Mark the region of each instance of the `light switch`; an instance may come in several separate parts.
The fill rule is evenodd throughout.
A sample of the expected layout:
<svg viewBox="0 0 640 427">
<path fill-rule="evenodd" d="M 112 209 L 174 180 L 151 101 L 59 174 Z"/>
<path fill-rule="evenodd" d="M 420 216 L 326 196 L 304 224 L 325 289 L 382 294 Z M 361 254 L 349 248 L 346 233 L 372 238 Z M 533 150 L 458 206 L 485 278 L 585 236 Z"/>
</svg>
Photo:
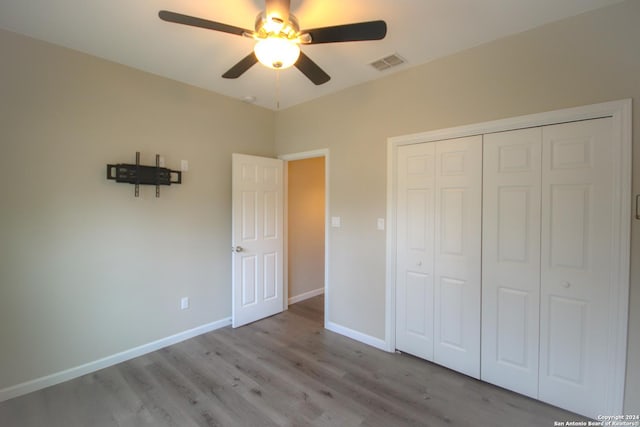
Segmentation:
<svg viewBox="0 0 640 427">
<path fill-rule="evenodd" d="M 378 218 L 377 221 L 377 230 L 384 230 L 385 228 L 385 219 L 383 218 Z"/>
<path fill-rule="evenodd" d="M 189 167 L 188 162 L 187 160 L 181 160 L 181 171 L 184 172 L 188 171 Z"/>
<path fill-rule="evenodd" d="M 331 226 L 335 228 L 340 228 L 341 226 L 341 217 L 337 216 L 332 216 L 331 219 Z"/>
</svg>

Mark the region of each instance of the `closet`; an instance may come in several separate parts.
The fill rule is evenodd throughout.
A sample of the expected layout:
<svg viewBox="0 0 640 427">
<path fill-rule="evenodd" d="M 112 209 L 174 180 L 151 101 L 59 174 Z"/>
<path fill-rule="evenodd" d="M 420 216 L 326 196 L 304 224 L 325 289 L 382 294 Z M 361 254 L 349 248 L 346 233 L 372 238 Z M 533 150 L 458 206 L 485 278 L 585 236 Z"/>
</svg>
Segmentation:
<svg viewBox="0 0 640 427">
<path fill-rule="evenodd" d="M 482 339 L 482 379 L 541 400 L 581 413 L 588 413 L 603 405 L 608 392 L 601 386 L 607 382 L 609 318 L 610 279 L 612 275 L 612 210 L 614 189 L 612 185 L 611 117 L 500 133 L 484 136 L 483 210 Z"/>
<path fill-rule="evenodd" d="M 480 288 L 482 136 L 475 136 L 425 144 L 401 146 L 398 155 L 399 164 L 398 221 L 398 238 L 397 317 L 396 348 L 478 378 L 480 371 Z"/>
<path fill-rule="evenodd" d="M 394 159 L 395 193 L 395 348 L 491 383 L 590 417 L 621 411 L 620 361 L 625 359 L 627 341 L 621 341 L 619 310 L 621 285 L 619 272 L 626 260 L 617 258 L 626 252 L 620 250 L 621 235 L 620 186 L 627 178 L 616 168 L 617 136 L 612 116 L 397 146 Z"/>
</svg>

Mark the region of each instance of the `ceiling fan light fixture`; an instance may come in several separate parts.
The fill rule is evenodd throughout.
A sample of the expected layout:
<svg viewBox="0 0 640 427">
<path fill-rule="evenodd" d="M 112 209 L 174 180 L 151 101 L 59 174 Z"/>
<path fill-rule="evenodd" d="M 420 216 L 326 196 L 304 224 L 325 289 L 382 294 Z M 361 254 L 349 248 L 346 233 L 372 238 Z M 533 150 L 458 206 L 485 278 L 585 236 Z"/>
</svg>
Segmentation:
<svg viewBox="0 0 640 427">
<path fill-rule="evenodd" d="M 254 48 L 254 52 L 259 62 L 271 69 L 284 69 L 290 67 L 295 64 L 300 54 L 300 49 L 298 45 L 295 41 L 280 37 L 270 36 L 257 42 Z"/>
<path fill-rule="evenodd" d="M 387 24 L 380 20 L 315 28 L 301 32 L 297 19 L 290 11 L 290 0 L 264 0 L 265 11 L 259 13 L 255 22 L 255 31 L 231 25 L 161 9 L 157 15 L 164 21 L 206 29 L 256 39 L 254 50 L 221 75 L 226 79 L 236 79 L 259 62 L 271 69 L 284 69 L 293 65 L 315 85 L 320 85 L 330 81 L 330 76 L 300 50 L 299 45 L 381 40 L 387 35 Z"/>
</svg>

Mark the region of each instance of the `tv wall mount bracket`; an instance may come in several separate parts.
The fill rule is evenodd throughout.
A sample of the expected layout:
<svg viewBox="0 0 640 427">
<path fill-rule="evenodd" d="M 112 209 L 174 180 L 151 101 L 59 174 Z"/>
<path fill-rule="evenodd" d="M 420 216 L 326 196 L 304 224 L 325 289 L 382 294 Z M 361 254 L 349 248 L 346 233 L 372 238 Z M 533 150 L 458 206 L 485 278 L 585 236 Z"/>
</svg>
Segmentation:
<svg viewBox="0 0 640 427">
<path fill-rule="evenodd" d="M 135 197 L 139 197 L 139 185 L 154 185 L 156 188 L 156 197 L 160 196 L 160 185 L 181 184 L 182 178 L 182 172 L 169 169 L 164 167 L 160 167 L 160 155 L 156 154 L 156 166 L 150 166 L 140 165 L 140 152 L 136 152 L 136 164 L 107 164 L 107 179 L 122 183 L 127 183 L 135 185 Z"/>
</svg>

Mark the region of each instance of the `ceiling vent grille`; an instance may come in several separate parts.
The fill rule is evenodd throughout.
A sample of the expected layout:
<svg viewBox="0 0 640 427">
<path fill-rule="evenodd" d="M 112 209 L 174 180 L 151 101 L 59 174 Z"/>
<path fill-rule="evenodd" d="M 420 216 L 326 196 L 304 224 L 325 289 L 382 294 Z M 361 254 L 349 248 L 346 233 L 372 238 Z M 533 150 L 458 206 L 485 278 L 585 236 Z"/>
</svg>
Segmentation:
<svg viewBox="0 0 640 427">
<path fill-rule="evenodd" d="M 383 71 L 402 64 L 406 62 L 404 59 L 397 54 L 393 54 L 380 59 L 375 61 L 370 64 L 372 67 L 379 71 Z"/>
</svg>

